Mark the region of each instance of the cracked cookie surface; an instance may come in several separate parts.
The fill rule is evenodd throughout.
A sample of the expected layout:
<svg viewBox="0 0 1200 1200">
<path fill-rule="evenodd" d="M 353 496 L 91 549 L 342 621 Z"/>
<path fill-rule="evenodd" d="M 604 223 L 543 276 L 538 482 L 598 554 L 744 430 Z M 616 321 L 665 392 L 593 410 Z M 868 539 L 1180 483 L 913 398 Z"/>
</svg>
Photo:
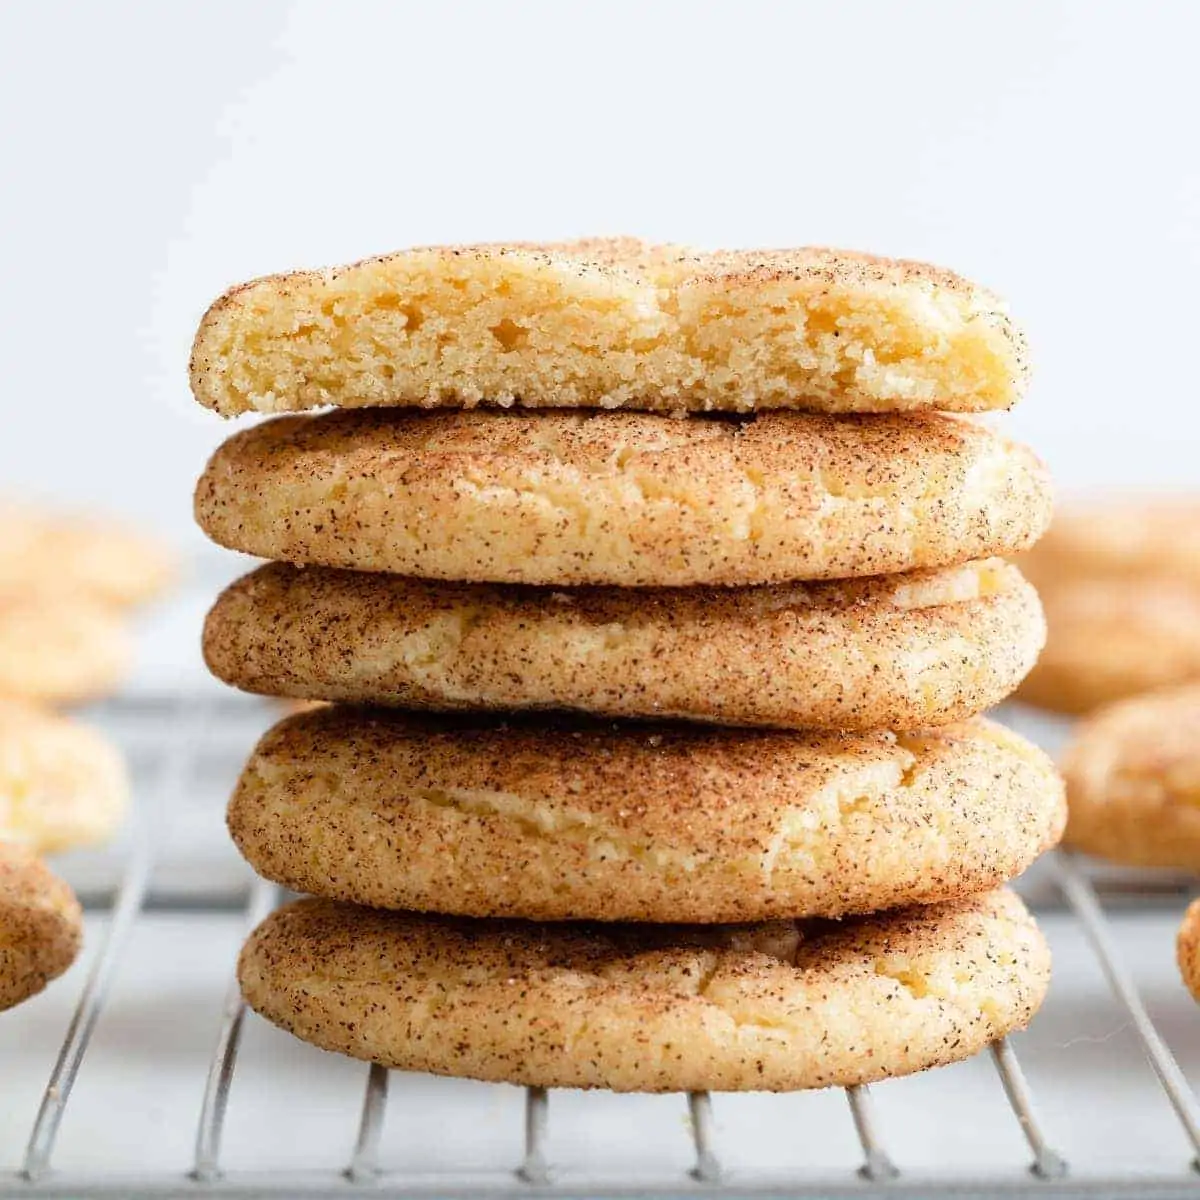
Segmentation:
<svg viewBox="0 0 1200 1200">
<path fill-rule="evenodd" d="M 1035 542 L 1050 518 L 1051 488 L 1045 468 L 1030 451 L 977 424 L 945 415 L 842 417 L 801 413 L 679 420 L 647 413 L 487 412 L 413 413 L 373 410 L 277 418 L 236 434 L 215 452 L 197 486 L 194 510 L 202 529 L 219 544 L 267 559 L 449 580 L 560 585 L 666 586 L 735 585 L 880 575 L 1020 551 Z"/>
<path fill-rule="evenodd" d="M 239 959 L 239 980 L 248 1004 L 266 1018 L 317 1046 L 397 1068 L 535 1086 L 600 1087 L 621 1091 L 792 1090 L 861 1084 L 961 1060 L 1028 1022 L 1041 1003 L 1049 981 L 1049 952 L 1032 919 L 1016 896 L 1002 889 L 948 904 L 841 922 L 781 922 L 735 927 L 547 925 L 382 913 L 324 900 L 301 900 L 273 914 L 251 935 Z"/>
<path fill-rule="evenodd" d="M 258 743 L 231 799 L 228 817 L 232 838 L 257 872 L 295 890 L 376 907 L 487 916 L 715 923 L 804 916 L 833 916 L 958 897 L 1008 881 L 1059 839 L 1065 817 L 1061 783 L 1047 757 L 1017 736 L 984 719 L 919 733 L 811 734 L 656 724 L 613 724 L 544 716 L 532 721 L 420 716 L 387 711 L 331 707 L 284 719 Z"/>
<path fill-rule="evenodd" d="M 944 569 L 864 580 L 733 589 L 554 589 L 425 581 L 391 575 L 269 563 L 224 591 L 205 623 L 204 652 L 209 669 L 228 684 L 265 695 L 382 704 L 420 710 L 572 710 L 613 717 L 670 717 L 730 725 L 849 729 L 912 728 L 963 720 L 1004 700 L 1034 663 L 1045 635 L 1038 597 L 1014 567 L 994 559 Z"/>
<path fill-rule="evenodd" d="M 31 847 L 0 842 L 0 1010 L 5 1010 L 39 992 L 69 967 L 78 953 L 82 938 L 82 916 L 79 904 L 67 884 L 54 875 Z"/>
</svg>

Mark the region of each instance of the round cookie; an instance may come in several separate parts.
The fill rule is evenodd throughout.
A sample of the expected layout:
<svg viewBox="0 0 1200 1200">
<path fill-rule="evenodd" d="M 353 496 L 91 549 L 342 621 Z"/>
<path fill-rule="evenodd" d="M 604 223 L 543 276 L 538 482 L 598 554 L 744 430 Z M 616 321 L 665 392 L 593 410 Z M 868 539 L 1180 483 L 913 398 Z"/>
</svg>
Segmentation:
<svg viewBox="0 0 1200 1200">
<path fill-rule="evenodd" d="M 27 704 L 0 698 L 0 840 L 28 844 L 40 852 L 53 852 L 98 842 L 110 836 L 122 817 L 128 804 L 129 784 L 124 764 L 117 750 L 92 728 Z"/>
<path fill-rule="evenodd" d="M 999 890 L 949 904 L 836 923 L 775 923 L 736 927 L 542 925 L 383 913 L 322 900 L 302 900 L 274 913 L 252 934 L 239 959 L 239 979 L 247 1003 L 266 1018 L 314 1045 L 392 1067 L 516 1084 L 638 1091 L 780 1091 L 862 1084 L 963 1059 L 1028 1022 L 1044 997 L 1049 979 L 1049 952 L 1032 919 L 1014 894 Z"/>
<path fill-rule="evenodd" d="M 1018 700 L 1053 711 L 1071 714 L 1087 713 L 1109 703 L 1158 689 L 1200 679 L 1200 585 L 1183 580 L 1131 576 L 1056 582 L 1039 588 L 1048 629 L 1045 649 L 1017 691 Z"/>
<path fill-rule="evenodd" d="M 235 583 L 220 598 L 205 623 L 204 650 L 209 669 L 228 684 L 261 694 L 380 704 L 439 711 L 559 709 L 622 717 L 673 717 L 724 724 L 853 729 L 918 728 L 961 720 L 1004 700 L 1034 663 L 1045 636 L 1037 595 L 1014 567 L 994 559 L 953 568 L 866 580 L 727 589 L 577 589 L 568 593 L 541 588 L 436 582 L 381 574 L 268 564 Z"/>
<path fill-rule="evenodd" d="M 973 422 L 937 414 L 861 417 L 775 412 L 748 419 L 702 418 L 678 420 L 646 413 L 488 412 L 419 413 L 370 410 L 274 419 L 238 433 L 215 452 L 198 484 L 195 507 L 198 523 L 217 543 L 267 559 L 452 580 L 539 584 L 641 586 L 738 585 L 885 574 L 1019 551 L 1034 542 L 1050 518 L 1051 494 L 1046 470 L 1030 451 Z"/>
<path fill-rule="evenodd" d="M 97 698 L 115 691 L 126 673 L 133 652 L 129 635 L 121 616 L 110 606 L 80 593 L 0 589 L 0 696 L 20 697 L 52 704 L 69 704 Z"/>
<path fill-rule="evenodd" d="M 1060 762 L 1067 789 L 1069 818 L 1065 841 L 1075 848 L 1122 864 L 1200 869 L 1200 696 L 1200 684 L 1132 698 L 1100 710 L 1081 721 Z"/>
<path fill-rule="evenodd" d="M 1078 501 L 1059 510 L 1043 539 L 1019 563 L 1041 594 L 1049 628 L 1046 650 L 1019 692 L 1019 698 L 1040 707 L 1071 714 L 1084 713 L 1127 696 L 1200 679 L 1200 497 L 1182 494 Z"/>
<path fill-rule="evenodd" d="M 665 725 L 609 725 L 570 720 L 499 723 L 482 718 L 427 718 L 403 713 L 333 707 L 287 718 L 262 738 L 245 768 L 229 805 L 228 824 L 237 846 L 259 874 L 299 891 L 376 907 L 502 917 L 706 923 L 849 914 L 954 898 L 1006 882 L 1059 840 L 1065 815 L 1060 780 L 1046 756 L 1014 734 L 983 719 L 918 734 L 825 735 Z"/>
<path fill-rule="evenodd" d="M 781 408 L 858 412 L 939 408 L 972 411 L 1009 407 L 1023 393 L 1028 372 L 1024 337 L 997 296 L 948 271 L 921 263 L 819 248 L 709 252 L 611 237 L 566 243 L 430 247 L 407 250 L 328 270 L 269 276 L 230 289 L 204 314 L 189 363 L 192 390 L 199 402 L 222 413 L 295 411 L 332 404 L 348 407 L 504 405 L 659 409 L 668 412 Z"/>
<path fill-rule="evenodd" d="M 1181 975 L 1187 987 L 1195 999 L 1200 1003 L 1200 900 L 1196 900 L 1188 908 L 1178 934 L 1177 943 L 1177 960 Z"/>
<path fill-rule="evenodd" d="M 13 503 L 1 503 L 0 508 L 0 591 L 79 592 L 105 603 L 127 607 L 159 596 L 173 580 L 176 568 L 172 555 L 159 541 L 116 524 L 88 518 L 68 517 Z"/>
<path fill-rule="evenodd" d="M 1038 545 L 1022 561 L 1030 578 L 1041 588 L 1082 580 L 1121 579 L 1144 581 L 1149 578 L 1190 582 L 1200 589 L 1200 495 L 1115 496 L 1089 502 L 1077 501 L 1056 511 L 1052 525 Z"/>
<path fill-rule="evenodd" d="M 6 1009 L 39 992 L 52 980 L 63 973 L 77 956 L 82 941 L 82 915 L 79 905 L 69 887 L 51 872 L 31 848 L 0 841 L 0 1010 Z"/>
</svg>

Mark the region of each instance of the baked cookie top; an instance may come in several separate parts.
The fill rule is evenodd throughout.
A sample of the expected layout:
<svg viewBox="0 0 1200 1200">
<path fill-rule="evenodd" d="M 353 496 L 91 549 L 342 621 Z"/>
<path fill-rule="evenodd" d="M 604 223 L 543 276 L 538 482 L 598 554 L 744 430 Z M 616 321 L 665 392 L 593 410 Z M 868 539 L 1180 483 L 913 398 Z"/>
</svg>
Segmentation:
<svg viewBox="0 0 1200 1200">
<path fill-rule="evenodd" d="M 1044 997 L 1049 978 L 1049 950 L 1016 896 L 1000 890 L 950 904 L 839 922 L 782 922 L 736 927 L 545 925 L 383 913 L 322 900 L 302 900 L 273 914 L 252 934 L 239 959 L 239 980 L 249 1005 L 268 1019 L 317 1046 L 398 1068 L 529 1085 L 609 1088 L 622 1091 L 785 1090 L 859 1084 L 963 1059 L 1029 1021 Z"/>
<path fill-rule="evenodd" d="M 333 706 L 285 719 L 262 739 L 248 762 L 229 806 L 229 825 L 236 843 L 258 872 L 298 890 L 374 906 L 525 918 L 711 922 L 863 912 L 960 896 L 1009 880 L 1058 840 L 1065 820 L 1061 782 L 1046 755 L 1012 733 L 983 719 L 922 733 L 810 734 L 663 724 L 617 724 L 558 717 L 503 721 L 483 716 L 439 717 Z"/>
<path fill-rule="evenodd" d="M 927 264 L 822 248 L 707 252 L 616 237 L 565 243 L 431 247 L 402 251 L 331 269 L 274 275 L 231 288 L 212 305 L 201 322 L 191 355 L 191 386 L 199 402 L 223 414 L 296 411 L 331 404 L 344 407 L 508 405 L 742 412 L 782 407 L 833 412 L 879 412 L 935 409 L 974 411 L 1011 407 L 1025 389 L 1028 372 L 1024 337 L 997 296 L 953 273 Z"/>
<path fill-rule="evenodd" d="M 39 992 L 53 979 L 63 973 L 76 957 L 82 940 L 82 917 L 79 905 L 67 884 L 54 875 L 32 848 L 0 841 L 0 1010 L 6 1009 Z"/>
<path fill-rule="evenodd" d="M 221 545 L 270 559 L 453 580 L 564 585 L 668 586 L 735 585 L 884 574 L 1021 551 L 1036 541 L 1049 519 L 1053 499 L 1046 469 L 1030 451 L 973 422 L 939 414 L 851 417 L 799 413 L 679 420 L 647 413 L 473 412 L 415 413 L 377 410 L 277 418 L 236 434 L 214 453 L 196 489 L 196 516 L 203 529 Z"/>
<path fill-rule="evenodd" d="M 725 724 L 855 729 L 924 727 L 964 719 L 1003 700 L 1034 663 L 1045 634 L 1038 597 L 1013 566 L 993 559 L 950 568 L 852 581 L 721 589 L 548 588 L 435 582 L 384 574 L 270 563 L 231 585 L 219 598 L 205 624 L 204 651 L 209 668 L 224 682 L 260 694 L 383 704 L 438 711 L 564 709 L 617 717 L 672 717 Z"/>
</svg>

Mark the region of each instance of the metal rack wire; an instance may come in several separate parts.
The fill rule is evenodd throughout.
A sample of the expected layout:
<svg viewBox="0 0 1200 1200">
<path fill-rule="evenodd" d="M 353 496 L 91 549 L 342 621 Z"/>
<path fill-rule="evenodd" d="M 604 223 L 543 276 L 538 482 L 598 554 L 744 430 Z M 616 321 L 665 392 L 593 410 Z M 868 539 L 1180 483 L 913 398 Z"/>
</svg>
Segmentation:
<svg viewBox="0 0 1200 1200">
<path fill-rule="evenodd" d="M 247 1012 L 231 980 L 220 1016 L 220 1030 L 203 1087 L 192 1169 L 172 1176 L 140 1176 L 134 1168 L 113 1177 L 83 1178 L 55 1174 L 54 1159 L 60 1126 L 78 1080 L 86 1070 L 89 1045 L 120 969 L 132 934 L 147 904 L 161 832 L 163 804 L 188 791 L 200 752 L 214 727 L 230 717 L 225 702 L 214 700 L 178 700 L 154 717 L 162 730 L 152 771 L 142 779 L 139 825 L 112 901 L 106 932 L 92 962 L 33 1123 L 21 1167 L 15 1175 L 0 1176 L 0 1193 L 48 1196 L 213 1196 L 349 1195 L 366 1188 L 376 1195 L 460 1195 L 464 1185 L 380 1168 L 380 1144 L 389 1098 L 389 1072 L 373 1065 L 367 1071 L 356 1140 L 348 1161 L 326 1172 L 274 1174 L 227 1172 L 222 1165 L 222 1141 Z M 678 1194 L 713 1189 L 739 1194 L 841 1195 L 897 1195 L 1200 1196 L 1200 1106 L 1173 1054 L 1155 1026 L 1116 949 L 1097 888 L 1074 856 L 1060 852 L 1051 859 L 1055 886 L 1082 929 L 1117 1001 L 1122 1006 L 1195 1157 L 1170 1171 L 1127 1178 L 1077 1180 L 1039 1118 L 1032 1091 L 1011 1044 L 1003 1040 L 991 1048 L 991 1061 L 1029 1157 L 1005 1178 L 910 1178 L 900 1170 L 880 1133 L 869 1087 L 848 1088 L 846 1098 L 861 1154 L 861 1165 L 844 1179 L 760 1178 L 726 1169 L 717 1140 L 714 1113 L 720 1102 L 704 1092 L 684 1096 L 694 1163 L 680 1178 L 650 1186 L 636 1178 L 603 1187 L 607 1194 Z M 511 1167 L 473 1185 L 471 1190 L 507 1196 L 600 1194 L 600 1189 L 561 1177 L 549 1143 L 554 1097 L 544 1088 L 526 1090 L 524 1147 L 515 1147 Z M 261 881 L 251 888 L 243 910 L 246 927 L 252 927 L 279 901 L 278 889 Z"/>
</svg>

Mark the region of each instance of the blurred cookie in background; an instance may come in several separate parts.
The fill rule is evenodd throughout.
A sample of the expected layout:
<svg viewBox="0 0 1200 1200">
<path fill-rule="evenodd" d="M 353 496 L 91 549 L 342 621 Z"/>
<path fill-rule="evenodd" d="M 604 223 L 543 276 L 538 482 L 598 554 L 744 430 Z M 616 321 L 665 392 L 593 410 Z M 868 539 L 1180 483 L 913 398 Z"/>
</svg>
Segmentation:
<svg viewBox="0 0 1200 1200">
<path fill-rule="evenodd" d="M 1156 578 L 1093 579 L 1039 588 L 1047 625 L 1047 642 L 1041 656 L 1015 695 L 1026 703 L 1060 713 L 1085 714 L 1106 704 L 1160 688 L 1200 679 L 1200 584 Z"/>
<path fill-rule="evenodd" d="M 82 593 L 0 586 L 0 697 L 16 697 L 52 705 L 79 703 L 105 696 L 118 689 L 132 662 L 132 641 L 123 616 L 109 605 Z"/>
<path fill-rule="evenodd" d="M 1120 864 L 1200 870 L 1200 710 L 1200 683 L 1124 700 L 1083 719 L 1059 762 L 1067 786 L 1068 822 L 1064 844 Z"/>
<path fill-rule="evenodd" d="M 1191 904 L 1186 912 L 1177 938 L 1177 959 L 1181 975 L 1187 987 L 1195 999 L 1200 1003 L 1200 898 Z"/>
<path fill-rule="evenodd" d="M 20 701 L 0 699 L 0 841 L 25 844 L 40 852 L 54 852 L 102 842 L 114 832 L 127 809 L 130 789 L 125 764 L 117 749 L 98 732 L 84 724 Z"/>
<path fill-rule="evenodd" d="M 147 602 L 163 594 L 177 577 L 178 563 L 169 548 L 155 538 L 112 521 L 63 514 L 7 501 L 0 501 L 0 590 L 27 590 L 82 593 L 106 604 L 125 607 Z"/>
<path fill-rule="evenodd" d="M 8 1008 L 36 994 L 67 969 L 78 955 L 82 939 L 82 918 L 80 906 L 68 885 L 52 873 L 32 848 L 0 841 L 0 1011 Z"/>
<path fill-rule="evenodd" d="M 1056 512 L 1050 528 L 1035 548 L 1021 559 L 1027 575 L 1037 586 L 1047 588 L 1084 579 L 1143 579 L 1150 577 L 1190 581 L 1200 587 L 1200 496 L 1189 494 L 1153 496 L 1119 496 L 1065 504 Z"/>
<path fill-rule="evenodd" d="M 1064 507 L 1039 545 L 1019 559 L 1022 570 L 1040 592 L 1049 632 L 1044 653 L 1017 693 L 1019 699 L 1038 707 L 1069 714 L 1086 713 L 1108 703 L 1152 690 L 1200 679 L 1200 497 L 1183 495 L 1171 497 L 1113 499 Z"/>
</svg>

